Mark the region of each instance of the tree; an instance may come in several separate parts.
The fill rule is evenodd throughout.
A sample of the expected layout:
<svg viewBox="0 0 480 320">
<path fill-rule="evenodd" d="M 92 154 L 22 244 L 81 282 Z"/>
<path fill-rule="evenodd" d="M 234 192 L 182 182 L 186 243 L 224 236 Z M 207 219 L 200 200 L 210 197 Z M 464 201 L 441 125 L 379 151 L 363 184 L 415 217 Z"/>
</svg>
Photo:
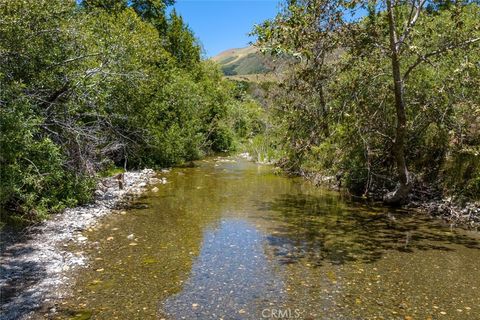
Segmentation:
<svg viewBox="0 0 480 320">
<path fill-rule="evenodd" d="M 192 32 L 184 22 L 182 17 L 178 15 L 174 9 L 170 15 L 166 32 L 167 42 L 166 48 L 176 59 L 179 64 L 183 67 L 190 68 L 196 64 L 198 64 L 200 60 L 201 48 Z"/>
<path fill-rule="evenodd" d="M 282 12 L 278 14 L 274 20 L 265 22 L 255 27 L 254 32 L 258 37 L 257 45 L 264 53 L 271 54 L 279 60 L 285 60 L 290 69 L 286 71 L 288 75 L 282 83 L 282 89 L 287 93 L 282 98 L 279 108 L 285 119 L 289 139 L 286 144 L 293 168 L 300 162 L 304 154 L 311 151 L 311 147 L 326 139 L 329 135 L 329 123 L 332 117 L 329 110 L 328 91 L 329 83 L 335 75 L 334 66 L 331 61 L 339 49 L 340 41 L 337 31 L 343 23 L 340 5 L 338 1 L 319 1 L 301 0 L 299 1 L 288 1 Z"/>
<path fill-rule="evenodd" d="M 417 77 L 425 76 L 426 72 L 436 72 L 440 78 L 429 77 L 432 86 L 442 83 L 448 75 L 449 65 L 447 61 L 456 52 L 468 54 L 478 47 L 480 28 L 472 20 L 478 20 L 478 5 L 473 2 L 441 2 L 421 0 L 349 1 L 334 2 L 319 0 L 288 1 L 286 9 L 273 20 L 264 23 L 256 29 L 260 46 L 274 51 L 280 49 L 298 59 L 280 85 L 286 92 L 277 94 L 273 101 L 285 107 L 281 120 L 288 124 L 286 141 L 290 143 L 291 152 L 288 159 L 298 159 L 294 164 L 299 172 L 326 170 L 330 167 L 337 169 L 353 189 L 363 189 L 365 193 L 375 186 L 379 189 L 395 189 L 383 197 L 386 203 L 397 204 L 406 201 L 412 186 L 413 175 L 408 170 L 418 156 L 419 138 L 426 135 L 426 130 L 435 119 L 423 111 L 426 105 L 431 105 L 432 113 L 439 109 L 450 110 L 452 101 L 445 101 L 446 105 L 436 105 L 435 98 L 428 89 L 417 87 Z M 335 57 L 324 63 L 316 59 L 322 51 L 327 53 L 326 57 Z M 390 183 L 392 175 L 398 183 L 395 187 Z M 329 130 L 319 130 L 323 125 L 326 120 Z M 360 19 L 349 18 L 349 11 L 354 16 L 362 15 Z M 394 173 L 390 171 L 390 163 L 396 168 Z M 296 79 L 293 86 L 287 86 L 289 82 Z M 438 168 L 443 160 L 436 159 Z M 424 122 L 417 128 L 419 118 Z M 431 70 L 427 70 L 429 66 L 436 66 Z M 327 108 L 314 108 L 323 105 Z"/>
<path fill-rule="evenodd" d="M 417 21 L 422 18 L 426 4 L 433 8 L 436 3 L 425 0 L 411 0 L 407 1 L 393 0 L 385 0 L 387 11 L 389 42 L 389 54 L 391 61 L 391 67 L 395 100 L 396 120 L 396 130 L 393 151 L 395 157 L 399 182 L 398 188 L 385 196 L 385 202 L 393 204 L 404 202 L 409 194 L 411 187 L 411 179 L 407 167 L 405 154 L 407 127 L 405 92 L 405 83 L 410 73 L 420 64 L 437 55 L 443 54 L 448 51 L 468 46 L 480 40 L 480 37 L 474 37 L 467 39 L 462 39 L 445 37 L 442 42 L 446 44 L 441 45 L 433 50 L 422 52 L 418 52 L 418 58 L 406 68 L 405 74 L 402 74 L 401 58 L 404 52 L 403 47 L 409 44 L 415 32 Z M 442 6 L 437 10 L 451 10 L 453 15 L 456 5 L 449 3 Z M 402 17 L 401 12 L 405 10 L 404 7 L 408 8 L 409 14 Z M 460 6 L 466 5 L 460 2 Z"/>
<path fill-rule="evenodd" d="M 172 14 L 172 21 L 165 19 L 165 29 L 158 28 L 164 19 L 165 6 L 173 1 L 107 1 L 87 0 L 79 4 L 75 1 L 53 0 L 0 0 L 0 213 L 10 216 L 12 212 L 23 214 L 29 221 L 44 218 L 48 213 L 91 200 L 97 175 L 119 165 L 126 169 L 132 168 L 165 166 L 196 159 L 213 151 L 229 150 L 233 147 L 235 134 L 232 123 L 232 109 L 238 106 L 230 85 L 223 79 L 216 65 L 200 60 L 200 49 L 193 34 L 178 16 Z"/>
<path fill-rule="evenodd" d="M 84 0 L 80 2 L 82 6 L 83 7 L 88 10 L 91 10 L 95 8 L 100 8 L 109 11 L 117 11 L 125 9 L 128 5 L 128 1 L 126 0 Z"/>
<path fill-rule="evenodd" d="M 174 4 L 176 0 L 131 0 L 130 5 L 141 18 L 145 21 L 155 26 L 161 36 L 164 36 L 167 28 L 167 21 L 165 11 L 167 7 Z"/>
</svg>

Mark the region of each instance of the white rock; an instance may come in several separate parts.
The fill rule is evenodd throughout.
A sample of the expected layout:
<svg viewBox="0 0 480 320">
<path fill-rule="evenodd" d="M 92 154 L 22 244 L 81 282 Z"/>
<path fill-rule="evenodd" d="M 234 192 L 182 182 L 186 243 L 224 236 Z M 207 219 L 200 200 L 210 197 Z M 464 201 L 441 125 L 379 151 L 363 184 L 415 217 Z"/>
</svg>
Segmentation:
<svg viewBox="0 0 480 320">
<path fill-rule="evenodd" d="M 157 178 L 153 177 L 155 178 L 150 178 L 149 183 L 152 184 L 156 184 L 161 182 L 161 180 Z"/>
</svg>

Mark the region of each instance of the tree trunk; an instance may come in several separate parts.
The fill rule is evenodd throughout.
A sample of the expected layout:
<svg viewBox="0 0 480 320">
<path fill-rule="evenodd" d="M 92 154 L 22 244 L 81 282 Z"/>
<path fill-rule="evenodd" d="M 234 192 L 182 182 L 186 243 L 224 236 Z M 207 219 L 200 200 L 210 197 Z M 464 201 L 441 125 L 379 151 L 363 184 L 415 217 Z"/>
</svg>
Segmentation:
<svg viewBox="0 0 480 320">
<path fill-rule="evenodd" d="M 404 83 L 401 74 L 400 62 L 398 57 L 399 49 L 398 40 L 395 27 L 395 19 L 392 2 L 395 0 L 387 0 L 387 9 L 389 26 L 390 42 L 390 49 L 392 68 L 392 74 L 394 82 L 395 103 L 396 115 L 396 134 L 393 152 L 395 157 L 399 182 L 399 184 L 395 190 L 387 194 L 384 198 L 384 202 L 391 204 L 399 204 L 406 201 L 411 188 L 411 184 L 407 168 L 405 157 L 406 118 L 404 95 Z"/>
</svg>

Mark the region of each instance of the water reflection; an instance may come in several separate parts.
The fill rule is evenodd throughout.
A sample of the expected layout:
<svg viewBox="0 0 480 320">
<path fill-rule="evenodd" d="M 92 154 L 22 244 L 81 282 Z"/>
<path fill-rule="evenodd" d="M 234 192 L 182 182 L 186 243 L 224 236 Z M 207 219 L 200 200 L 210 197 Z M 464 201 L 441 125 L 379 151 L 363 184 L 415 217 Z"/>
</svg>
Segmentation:
<svg viewBox="0 0 480 320">
<path fill-rule="evenodd" d="M 283 281 L 276 273 L 273 265 L 264 254 L 263 249 L 264 237 L 255 227 L 244 221 L 236 219 L 228 219 L 222 221 L 217 229 L 206 231 L 200 255 L 192 268 L 190 278 L 184 286 L 181 293 L 167 299 L 161 307 L 161 314 L 173 319 L 261 319 L 261 310 L 268 308 L 271 304 L 278 305 L 284 301 Z"/>
<path fill-rule="evenodd" d="M 268 237 L 269 245 L 274 247 L 275 254 L 281 263 L 293 263 L 301 259 L 307 259 L 315 266 L 319 266 L 324 262 L 339 264 L 356 261 L 372 263 L 380 259 L 389 251 L 409 252 L 430 250 L 447 251 L 454 251 L 452 244 L 461 245 L 466 248 L 480 250 L 480 242 L 472 237 L 450 230 L 440 223 L 421 215 L 406 211 L 371 207 L 357 203 L 338 202 L 338 197 L 329 198 L 305 194 L 284 194 L 271 201 L 259 203 L 260 210 L 278 213 L 278 215 L 269 215 L 272 228 L 269 229 L 272 235 Z M 281 226 L 276 228 L 276 221 L 281 222 Z"/>
<path fill-rule="evenodd" d="M 446 228 L 442 223 L 414 213 L 381 208 L 373 208 L 363 204 L 340 201 L 338 197 L 310 194 L 284 194 L 271 201 L 258 202 L 258 207 L 263 212 L 262 217 L 267 220 L 268 240 L 267 251 L 275 262 L 286 267 L 282 276 L 289 291 L 287 305 L 301 307 L 305 315 L 314 319 L 437 319 L 475 319 L 480 311 L 480 244 L 479 240 L 458 230 Z"/>
</svg>

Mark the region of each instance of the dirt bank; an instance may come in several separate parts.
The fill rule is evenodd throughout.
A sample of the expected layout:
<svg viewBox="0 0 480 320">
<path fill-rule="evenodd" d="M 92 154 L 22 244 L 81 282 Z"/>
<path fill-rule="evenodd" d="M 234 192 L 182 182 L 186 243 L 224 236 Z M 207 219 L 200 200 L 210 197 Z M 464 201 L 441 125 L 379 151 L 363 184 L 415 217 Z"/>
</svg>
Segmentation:
<svg viewBox="0 0 480 320">
<path fill-rule="evenodd" d="M 67 275 L 67 271 L 86 265 L 86 259 L 82 254 L 69 252 L 66 247 L 72 243 L 80 243 L 89 240 L 81 233 L 90 227 L 101 217 L 112 212 L 139 195 L 146 189 L 149 184 L 159 183 L 163 181 L 154 177 L 156 173 L 152 170 L 147 169 L 137 172 L 128 172 L 124 174 L 124 188 L 120 190 L 118 180 L 111 178 L 107 178 L 101 181 L 95 194 L 96 200 L 90 205 L 68 209 L 64 213 L 56 215 L 52 219 L 23 231 L 3 231 L 1 237 L 0 290 L 1 318 L 5 320 L 14 319 L 27 319 L 32 312 L 48 302 L 62 297 L 65 293 L 62 289 L 70 281 Z"/>
<path fill-rule="evenodd" d="M 450 198 L 442 198 L 444 199 L 431 200 L 419 202 L 415 201 L 411 202 L 407 207 L 416 209 L 426 213 L 432 216 L 440 218 L 453 226 L 458 226 L 473 230 L 477 230 L 480 229 L 480 202 L 471 202 L 463 204 Z"/>
</svg>

